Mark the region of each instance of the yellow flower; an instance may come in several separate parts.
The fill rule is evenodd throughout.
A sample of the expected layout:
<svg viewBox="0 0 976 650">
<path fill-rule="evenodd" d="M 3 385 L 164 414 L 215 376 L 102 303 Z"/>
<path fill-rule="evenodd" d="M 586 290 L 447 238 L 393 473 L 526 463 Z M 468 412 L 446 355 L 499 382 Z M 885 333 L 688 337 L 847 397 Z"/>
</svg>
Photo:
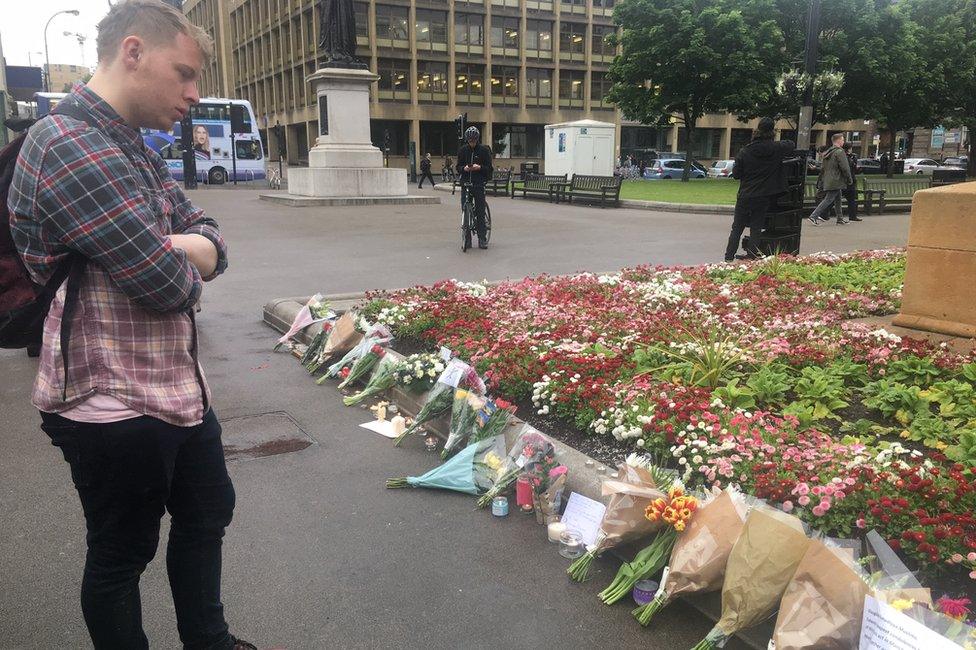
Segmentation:
<svg viewBox="0 0 976 650">
<path fill-rule="evenodd" d="M 485 457 L 484 461 L 488 468 L 497 472 L 501 468 L 502 464 L 502 459 L 494 452 L 489 452 Z"/>
<path fill-rule="evenodd" d="M 898 611 L 902 612 L 910 608 L 914 605 L 914 600 L 910 599 L 894 599 L 889 605 Z"/>
<path fill-rule="evenodd" d="M 685 524 L 683 521 L 679 521 L 674 523 L 674 527 L 677 532 L 683 532 L 685 528 Z"/>
<path fill-rule="evenodd" d="M 948 446 L 946 443 L 941 441 L 937 441 L 935 445 L 936 449 L 941 451 L 945 450 Z"/>
<path fill-rule="evenodd" d="M 907 430 L 902 430 L 899 435 L 901 438 L 908 439 L 911 435 L 909 431 Z"/>
<path fill-rule="evenodd" d="M 463 389 L 456 389 L 455 395 L 455 399 L 462 399 L 467 397 L 469 392 Z"/>
</svg>

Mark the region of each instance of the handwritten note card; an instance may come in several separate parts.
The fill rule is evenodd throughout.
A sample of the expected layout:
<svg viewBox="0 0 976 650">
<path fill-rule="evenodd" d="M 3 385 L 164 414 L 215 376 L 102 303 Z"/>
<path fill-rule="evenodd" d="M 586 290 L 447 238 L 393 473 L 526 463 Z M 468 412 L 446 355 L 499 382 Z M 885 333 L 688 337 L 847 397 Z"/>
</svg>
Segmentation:
<svg viewBox="0 0 976 650">
<path fill-rule="evenodd" d="M 588 547 L 595 544 L 606 506 L 599 502 L 574 492 L 569 497 L 566 509 L 561 520 L 565 525 L 567 530 L 574 530 L 580 533 L 584 544 Z"/>
</svg>

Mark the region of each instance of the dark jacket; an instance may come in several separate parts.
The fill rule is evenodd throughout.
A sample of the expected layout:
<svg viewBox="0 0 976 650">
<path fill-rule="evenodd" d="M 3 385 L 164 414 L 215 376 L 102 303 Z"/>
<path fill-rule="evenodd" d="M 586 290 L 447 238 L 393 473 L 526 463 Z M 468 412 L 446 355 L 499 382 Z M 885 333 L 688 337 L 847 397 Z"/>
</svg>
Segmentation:
<svg viewBox="0 0 976 650">
<path fill-rule="evenodd" d="M 422 158 L 420 164 L 420 168 L 422 173 L 426 173 L 430 172 L 431 168 L 431 161 L 426 158 Z"/>
<path fill-rule="evenodd" d="M 822 186 L 825 191 L 838 190 L 846 189 L 849 185 L 853 183 L 853 178 L 847 156 L 843 149 L 839 147 L 833 146 L 826 151 L 823 158 L 822 173 Z"/>
<path fill-rule="evenodd" d="M 794 153 L 796 144 L 791 141 L 754 140 L 739 151 L 736 157 L 732 172 L 733 178 L 740 180 L 738 198 L 748 198 L 779 195 L 788 190 L 782 161 Z"/>
<path fill-rule="evenodd" d="M 852 176 L 856 176 L 859 172 L 858 161 L 857 155 L 852 152 L 846 154 L 849 163 L 850 169 Z"/>
<path fill-rule="evenodd" d="M 491 152 L 488 147 L 482 144 L 477 145 L 472 149 L 468 144 L 464 144 L 458 152 L 456 169 L 461 180 L 465 181 L 469 180 L 469 173 L 464 171 L 464 167 L 470 164 L 480 164 L 481 170 L 470 173 L 470 178 L 471 182 L 477 185 L 483 185 L 492 178 L 493 173 Z"/>
</svg>

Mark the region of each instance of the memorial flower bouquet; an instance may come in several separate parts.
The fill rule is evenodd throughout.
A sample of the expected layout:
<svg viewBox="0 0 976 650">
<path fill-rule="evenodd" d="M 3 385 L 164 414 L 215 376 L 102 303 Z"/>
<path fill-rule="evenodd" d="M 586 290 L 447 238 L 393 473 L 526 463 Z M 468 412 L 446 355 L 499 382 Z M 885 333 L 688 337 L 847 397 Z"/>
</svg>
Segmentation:
<svg viewBox="0 0 976 650">
<path fill-rule="evenodd" d="M 539 525 L 546 523 L 546 517 L 558 515 L 562 500 L 563 493 L 568 476 L 568 468 L 564 465 L 558 465 L 551 467 L 541 464 L 532 467 L 529 478 L 533 491 L 533 501 L 536 520 Z"/>
<path fill-rule="evenodd" d="M 497 436 L 470 445 L 444 463 L 418 477 L 405 477 L 388 479 L 386 485 L 387 489 L 406 488 L 430 488 L 451 490 L 473 495 L 480 495 L 491 487 L 497 472 L 503 463 L 504 451 L 504 436 Z"/>
<path fill-rule="evenodd" d="M 312 338 L 300 359 L 302 366 L 311 373 L 315 371 L 319 367 L 318 362 L 323 348 L 328 338 L 333 327 L 333 323 L 327 321 L 322 323 L 322 327 Z"/>
<path fill-rule="evenodd" d="M 374 343 L 354 362 L 348 374 L 338 386 L 339 389 L 344 388 L 351 383 L 361 378 L 373 370 L 376 365 L 386 354 L 386 349 L 381 343 Z"/>
<path fill-rule="evenodd" d="M 478 416 L 485 405 L 485 399 L 475 393 L 462 389 L 457 389 L 454 394 L 449 434 L 441 454 L 442 460 L 446 460 L 460 445 L 471 437 L 477 426 Z"/>
<path fill-rule="evenodd" d="M 279 338 L 274 348 L 275 352 L 290 341 L 294 336 L 307 327 L 314 324 L 335 318 L 335 313 L 331 311 L 328 301 L 324 301 L 322 294 L 315 294 L 298 312 L 287 332 Z"/>
<path fill-rule="evenodd" d="M 397 385 L 416 393 L 420 393 L 430 390 L 438 378 L 445 369 L 445 363 L 438 354 L 428 353 L 418 353 L 407 357 L 394 369 L 394 378 Z"/>
<path fill-rule="evenodd" d="M 448 379 L 446 376 L 453 368 L 446 368 L 428 393 L 425 403 L 414 419 L 413 423 L 408 427 L 393 441 L 395 446 L 399 446 L 404 438 L 416 431 L 425 424 L 441 415 L 453 406 L 454 400 L 455 386 L 442 380 Z M 462 386 L 479 394 L 484 392 L 484 384 L 473 368 L 455 360 L 454 362 L 464 367 L 456 371 L 462 375 L 457 383 L 458 388 Z"/>
<path fill-rule="evenodd" d="M 312 342 L 306 354 L 307 359 L 303 358 L 303 364 L 310 373 L 314 373 L 325 364 L 325 362 L 337 355 L 346 353 L 355 348 L 361 341 L 364 335 L 356 327 L 357 318 L 354 312 L 346 312 L 336 320 Z"/>
<path fill-rule="evenodd" d="M 673 479 L 654 476 L 665 470 L 644 465 L 637 466 L 624 462 L 618 466 L 618 479 L 604 479 L 601 490 L 602 495 L 611 497 L 603 517 L 595 544 L 583 555 L 571 564 L 566 573 L 575 581 L 580 582 L 585 580 L 596 556 L 611 548 L 646 536 L 662 527 L 662 521 L 651 522 L 645 515 L 646 510 L 655 500 L 667 496 L 665 491 Z M 663 490 L 658 482 L 667 482 Z"/>
<path fill-rule="evenodd" d="M 323 376 L 315 382 L 321 385 L 327 378 L 338 377 L 345 367 L 351 369 L 357 360 L 371 352 L 374 345 L 386 346 L 392 339 L 392 335 L 384 325 L 368 325 L 365 333 L 356 345 L 349 350 L 340 360 L 329 367 Z M 338 321 L 335 330 L 339 328 Z"/>
<path fill-rule="evenodd" d="M 758 504 L 748 514 L 741 534 L 734 544 L 727 563 L 722 593 L 722 615 L 716 625 L 692 650 L 707 650 L 723 646 L 732 635 L 759 622 L 774 613 L 809 545 L 805 527 L 798 518 L 768 506 Z"/>
<path fill-rule="evenodd" d="M 387 356 L 384 355 L 378 362 L 378 366 L 363 390 L 358 393 L 343 398 L 343 402 L 347 407 L 359 403 L 367 398 L 377 395 L 393 387 L 395 383 L 395 369 L 400 365 Z"/>
<path fill-rule="evenodd" d="M 471 442 L 501 434 L 509 423 L 516 410 L 514 405 L 500 398 L 496 398 L 487 402 L 479 414 L 478 427 L 472 435 Z"/>
<path fill-rule="evenodd" d="M 632 615 L 645 627 L 654 615 L 679 595 L 715 591 L 722 588 L 728 557 L 743 527 L 747 506 L 745 497 L 735 489 L 728 488 L 722 491 L 706 493 L 690 524 L 677 538 L 672 549 L 669 562 L 662 575 L 658 591 L 650 602 L 633 610 Z"/>
<path fill-rule="evenodd" d="M 494 497 L 498 496 L 510 488 L 527 467 L 539 463 L 555 467 L 555 449 L 551 439 L 537 431 L 529 425 L 525 425 L 515 441 L 503 465 L 499 468 L 492 486 L 477 502 L 477 507 L 482 508 L 487 507 Z"/>
</svg>

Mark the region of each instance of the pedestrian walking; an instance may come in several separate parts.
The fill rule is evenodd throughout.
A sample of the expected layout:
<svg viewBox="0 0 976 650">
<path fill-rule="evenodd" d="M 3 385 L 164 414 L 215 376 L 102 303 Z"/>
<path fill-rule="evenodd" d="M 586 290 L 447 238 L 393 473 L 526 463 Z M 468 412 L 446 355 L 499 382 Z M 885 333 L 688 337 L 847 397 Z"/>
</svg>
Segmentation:
<svg viewBox="0 0 976 650">
<path fill-rule="evenodd" d="M 450 155 L 445 155 L 443 163 L 442 172 L 442 180 L 446 182 L 455 178 L 454 167 L 454 161 Z"/>
<path fill-rule="evenodd" d="M 860 171 L 857 155 L 853 152 L 853 148 L 851 142 L 845 142 L 843 147 L 850 169 L 853 182 L 844 189 L 844 197 L 847 203 L 848 213 L 848 220 L 854 222 L 863 221 L 857 215 L 858 199 L 857 177 Z"/>
<path fill-rule="evenodd" d="M 746 227 L 751 231 L 747 256 L 762 256 L 759 245 L 767 211 L 771 201 L 775 196 L 785 193 L 788 189 L 782 160 L 795 152 L 795 143 L 787 140 L 775 141 L 775 121 L 770 118 L 762 118 L 751 142 L 738 152 L 733 167 L 732 176 L 740 181 L 734 212 L 733 222 L 724 257 L 726 262 L 733 261 L 739 248 L 740 239 Z"/>
<path fill-rule="evenodd" d="M 844 138 L 844 133 L 837 133 L 832 136 L 832 145 L 824 154 L 821 174 L 822 178 L 822 186 L 825 196 L 807 219 L 814 225 L 818 226 L 825 220 L 820 217 L 833 207 L 837 212 L 837 224 L 842 225 L 847 223 L 839 210 L 839 204 L 842 192 L 853 183 L 853 179 L 847 157 L 843 150 Z"/>
<path fill-rule="evenodd" d="M 169 130 L 200 100 L 197 85 L 213 49 L 211 38 L 176 9 L 158 0 L 121 0 L 98 25 L 98 67 L 87 85 L 77 85 L 55 110 L 32 128 L 20 151 L 9 194 L 10 230 L 26 269 L 37 283 L 46 283 L 69 267 L 67 279 L 49 306 L 32 402 L 40 410 L 41 427 L 66 460 L 85 515 L 87 552 L 81 584 L 81 609 L 95 649 L 148 649 L 142 622 L 139 578 L 156 553 L 162 516 L 168 511 L 171 518 L 166 564 L 180 639 L 185 648 L 255 649 L 230 634 L 221 602 L 221 541 L 233 515 L 236 495 L 225 465 L 220 426 L 198 358 L 198 343 L 193 308 L 206 281 L 213 280 L 227 268 L 227 250 L 217 223 L 189 201 L 174 181 L 163 158 L 143 144 L 140 128 Z M 84 645 L 76 638 L 65 645 Z"/>
<path fill-rule="evenodd" d="M 643 179 L 645 174 L 646 168 L 646 162 L 642 159 L 638 163 L 639 178 Z"/>
<path fill-rule="evenodd" d="M 431 187 L 432 186 L 436 185 L 431 172 L 431 154 L 427 153 L 421 161 L 420 165 L 421 171 L 421 175 L 418 189 L 422 189 L 424 179 L 429 179 Z"/>
</svg>

